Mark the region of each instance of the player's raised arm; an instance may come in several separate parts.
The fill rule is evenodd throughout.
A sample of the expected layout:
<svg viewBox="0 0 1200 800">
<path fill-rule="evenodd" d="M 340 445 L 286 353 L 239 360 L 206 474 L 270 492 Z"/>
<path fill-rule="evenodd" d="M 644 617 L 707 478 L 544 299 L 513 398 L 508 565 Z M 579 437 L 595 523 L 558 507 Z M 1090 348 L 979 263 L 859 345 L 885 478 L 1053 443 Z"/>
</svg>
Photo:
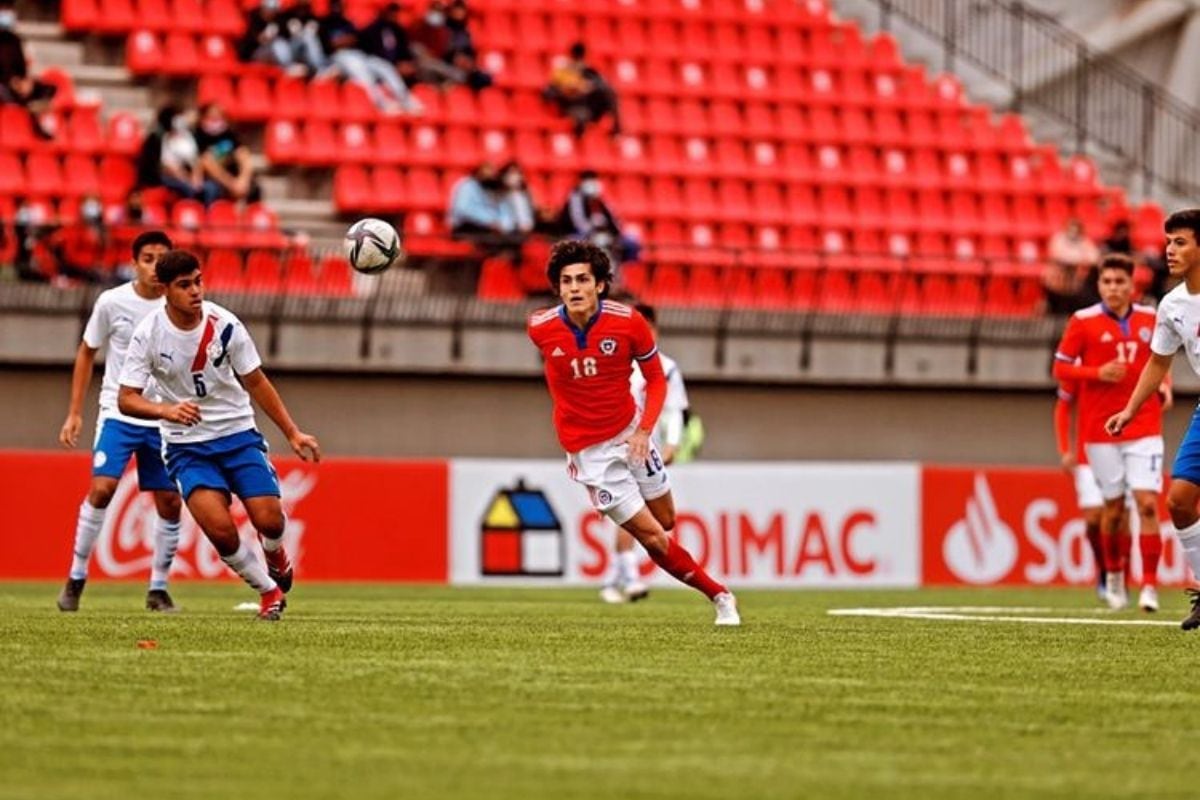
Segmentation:
<svg viewBox="0 0 1200 800">
<path fill-rule="evenodd" d="M 321 457 L 320 447 L 316 438 L 301 431 L 292 418 L 277 390 L 263 372 L 261 368 L 257 368 L 240 377 L 245 388 L 252 398 L 274 423 L 288 440 L 289 444 L 297 455 L 307 461 L 319 462 Z"/>
<path fill-rule="evenodd" d="M 91 382 L 97 349 L 91 347 L 85 342 L 81 340 L 76 354 L 73 369 L 68 413 L 59 433 L 58 440 L 63 447 L 72 448 L 76 446 L 82 425 L 82 409 L 83 399 Z"/>
<path fill-rule="evenodd" d="M 1144 403 L 1159 390 L 1171 367 L 1173 356 L 1153 352 L 1140 375 L 1138 382 L 1125 408 L 1106 422 L 1105 428 L 1112 435 L 1117 436 L 1133 418 Z"/>
</svg>

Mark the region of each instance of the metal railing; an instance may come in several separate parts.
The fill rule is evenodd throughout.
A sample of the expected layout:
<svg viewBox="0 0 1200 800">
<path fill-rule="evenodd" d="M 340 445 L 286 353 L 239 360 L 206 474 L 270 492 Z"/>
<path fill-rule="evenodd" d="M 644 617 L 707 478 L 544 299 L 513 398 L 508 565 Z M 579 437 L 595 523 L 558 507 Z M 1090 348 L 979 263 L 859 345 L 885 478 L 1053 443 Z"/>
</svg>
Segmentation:
<svg viewBox="0 0 1200 800">
<path fill-rule="evenodd" d="M 942 42 L 942 68 L 950 73 L 960 61 L 980 70 L 1002 83 L 1010 93 L 1013 111 L 1033 110 L 1068 128 L 1076 153 L 1082 153 L 1092 143 L 1119 159 L 1130 178 L 1140 175 L 1142 193 L 1149 198 L 1164 188 L 1177 195 L 1195 195 L 1200 188 L 1200 160 L 1197 156 L 1196 130 L 1200 130 L 1200 112 L 1106 54 L 1094 51 L 1081 37 L 1018 0 L 873 0 L 879 8 L 881 28 L 890 31 L 896 18 Z"/>
</svg>

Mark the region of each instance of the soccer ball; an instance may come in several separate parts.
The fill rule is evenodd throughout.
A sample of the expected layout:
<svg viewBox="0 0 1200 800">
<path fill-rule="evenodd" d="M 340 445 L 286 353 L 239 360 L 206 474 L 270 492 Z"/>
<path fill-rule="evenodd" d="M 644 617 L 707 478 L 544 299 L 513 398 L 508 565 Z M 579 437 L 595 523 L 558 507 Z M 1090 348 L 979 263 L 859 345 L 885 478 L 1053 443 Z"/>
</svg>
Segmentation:
<svg viewBox="0 0 1200 800">
<path fill-rule="evenodd" d="M 344 238 L 345 254 L 351 265 L 356 271 L 366 274 L 375 274 L 384 271 L 402 258 L 403 254 L 399 237 L 395 229 L 389 223 L 373 218 L 365 218 L 351 225 Z"/>
</svg>

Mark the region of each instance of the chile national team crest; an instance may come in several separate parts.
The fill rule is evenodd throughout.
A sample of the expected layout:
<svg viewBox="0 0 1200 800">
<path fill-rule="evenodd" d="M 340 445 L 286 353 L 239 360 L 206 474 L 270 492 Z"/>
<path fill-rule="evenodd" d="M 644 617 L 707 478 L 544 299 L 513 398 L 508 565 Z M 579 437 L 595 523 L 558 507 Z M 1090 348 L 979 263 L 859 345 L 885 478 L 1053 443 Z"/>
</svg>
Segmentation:
<svg viewBox="0 0 1200 800">
<path fill-rule="evenodd" d="M 525 486 L 523 480 L 518 480 L 514 488 L 497 490 L 481 521 L 481 542 L 480 571 L 482 575 L 533 576 L 540 577 L 563 577 L 565 565 L 565 543 L 562 525 L 543 491 Z"/>
<path fill-rule="evenodd" d="M 618 346 L 617 340 L 611 337 L 606 337 L 601 340 L 599 344 L 599 348 L 602 354 L 608 356 L 614 355 Z"/>
</svg>

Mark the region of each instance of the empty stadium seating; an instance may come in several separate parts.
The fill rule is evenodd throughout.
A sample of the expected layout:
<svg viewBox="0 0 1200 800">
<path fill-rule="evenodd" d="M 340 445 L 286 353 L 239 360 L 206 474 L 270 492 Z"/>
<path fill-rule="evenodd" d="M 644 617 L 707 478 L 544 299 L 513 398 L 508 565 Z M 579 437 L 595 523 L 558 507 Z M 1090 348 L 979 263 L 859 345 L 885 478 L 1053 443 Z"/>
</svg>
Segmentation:
<svg viewBox="0 0 1200 800">
<path fill-rule="evenodd" d="M 63 24 L 71 31 L 126 37 L 127 64 L 134 73 L 196 78 L 199 101 L 220 101 L 234 119 L 265 126 L 265 151 L 272 163 L 334 170 L 333 202 L 341 212 L 400 216 L 411 248 L 454 256 L 463 246 L 445 241 L 442 217 L 452 183 L 481 159 L 519 159 L 540 202 L 555 204 L 580 168 L 596 168 L 605 178 L 607 199 L 648 242 L 647 263 L 626 268 L 626 284 L 661 302 L 890 313 L 1023 314 L 1036 310 L 1039 263 L 1047 239 L 1070 216 L 1080 217 L 1092 237 L 1104 236 L 1115 218 L 1131 218 L 1137 244 L 1151 247 L 1160 237 L 1162 211 L 1153 205 L 1130 209 L 1120 188 L 1104 187 L 1087 158 L 1061 159 L 1055 147 L 1031 141 L 1021 118 L 968 102 L 957 80 L 904 62 L 895 40 L 887 34 L 871 37 L 831 14 L 824 0 L 472 0 L 472 27 L 484 66 L 496 75 L 496 88 L 481 93 L 416 90 L 428 109 L 421 118 L 382 118 L 358 86 L 284 76 L 279 70 L 237 62 L 234 52 L 248 0 L 63 0 Z M 136 147 L 136 124 L 117 116 L 105 127 L 94 112 L 66 113 L 69 149 L 45 152 L 18 123 L 0 125 L 0 159 L 21 153 L 26 173 L 0 168 L 0 198 L 20 184 L 41 197 L 78 194 L 94 181 L 113 198 L 128 179 L 116 165 Z M 625 133 L 614 140 L 596 128 L 579 141 L 538 96 L 552 65 L 577 38 L 587 41 L 591 59 L 620 92 Z M 226 208 L 214 206 L 208 221 L 229 223 L 199 236 L 209 247 L 283 249 L 273 227 L 240 226 Z M 519 275 L 488 261 L 479 291 L 490 298 L 516 297 L 522 285 Z M 384 0 L 349 0 L 348 14 L 367 22 Z M 82 180 L 65 187 L 58 173 L 67 161 Z"/>
</svg>

